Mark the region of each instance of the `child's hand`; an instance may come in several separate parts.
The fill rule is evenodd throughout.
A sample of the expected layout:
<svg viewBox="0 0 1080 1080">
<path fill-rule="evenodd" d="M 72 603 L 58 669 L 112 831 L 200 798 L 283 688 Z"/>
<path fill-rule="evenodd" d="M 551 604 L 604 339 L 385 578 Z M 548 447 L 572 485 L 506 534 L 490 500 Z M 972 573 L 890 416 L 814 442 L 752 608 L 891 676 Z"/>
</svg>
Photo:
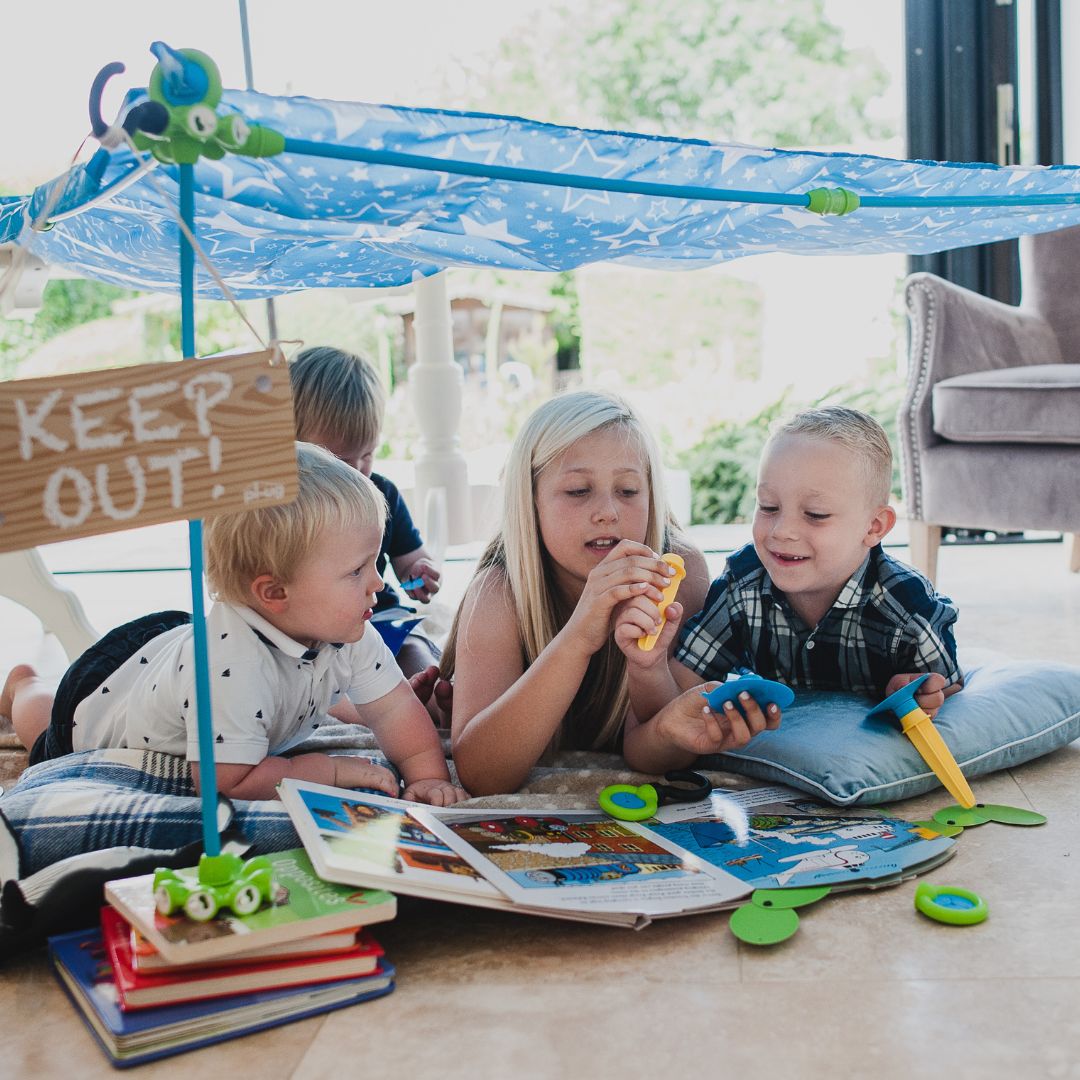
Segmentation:
<svg viewBox="0 0 1080 1080">
<path fill-rule="evenodd" d="M 415 695 L 426 708 L 436 726 L 440 728 L 449 728 L 451 724 L 453 699 L 453 683 L 439 677 L 439 668 L 435 665 L 431 665 L 409 677 L 409 682 Z"/>
<path fill-rule="evenodd" d="M 341 756 L 331 756 L 334 767 L 333 786 L 352 789 L 363 788 L 371 788 L 396 798 L 399 793 L 399 785 L 396 777 L 391 771 L 364 758 Z"/>
<path fill-rule="evenodd" d="M 946 696 L 946 681 L 944 676 L 939 673 L 931 673 L 919 689 L 915 696 L 915 703 L 932 719 L 943 704 Z M 886 697 L 920 677 L 922 673 L 897 674 L 888 681 L 885 692 Z"/>
<path fill-rule="evenodd" d="M 749 694 L 740 694 L 738 709 L 730 702 L 726 703 L 722 715 L 714 712 L 706 702 L 702 692 L 713 690 L 719 683 L 711 682 L 687 690 L 658 713 L 655 719 L 658 735 L 669 743 L 697 756 L 739 748 L 746 745 L 759 731 L 778 728 L 781 717 L 780 709 L 771 704 L 764 713 Z"/>
<path fill-rule="evenodd" d="M 410 597 L 424 603 L 428 602 L 440 589 L 441 574 L 431 561 L 422 556 L 410 565 L 404 581 L 409 582 L 418 581 L 422 583 L 404 590 Z"/>
<path fill-rule="evenodd" d="M 601 648 L 611 632 L 612 614 L 618 603 L 643 596 L 657 606 L 663 598 L 663 591 L 675 572 L 647 546 L 623 539 L 617 543 L 603 560 L 592 569 L 587 578 L 584 589 L 573 613 L 563 629 L 579 637 L 590 656 Z"/>
<path fill-rule="evenodd" d="M 407 800 L 421 802 L 436 806 L 449 806 L 461 801 L 470 797 L 463 788 L 453 785 L 449 780 L 437 779 L 416 780 L 407 786 L 402 797 Z"/>
<path fill-rule="evenodd" d="M 661 663 L 666 663 L 671 642 L 678 629 L 683 612 L 682 606 L 675 601 L 666 608 L 664 616 L 660 616 L 658 605 L 645 597 L 635 597 L 620 604 L 616 610 L 614 634 L 616 643 L 625 656 L 628 664 L 644 669 L 650 669 Z M 653 634 L 659 630 L 661 634 L 650 651 L 641 649 L 638 643 L 641 638 Z"/>
</svg>

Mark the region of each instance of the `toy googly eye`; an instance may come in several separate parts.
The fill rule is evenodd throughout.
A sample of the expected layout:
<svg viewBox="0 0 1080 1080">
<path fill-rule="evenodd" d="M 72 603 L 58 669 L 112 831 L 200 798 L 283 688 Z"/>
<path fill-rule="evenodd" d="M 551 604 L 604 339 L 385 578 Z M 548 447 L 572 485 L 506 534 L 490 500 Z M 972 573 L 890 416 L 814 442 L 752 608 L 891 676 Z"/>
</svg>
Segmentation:
<svg viewBox="0 0 1080 1080">
<path fill-rule="evenodd" d="M 243 117 L 233 114 L 221 119 L 218 128 L 218 138 L 226 144 L 239 146 L 245 143 L 250 135 L 251 129 Z"/>
<path fill-rule="evenodd" d="M 212 109 L 204 105 L 197 105 L 190 108 L 185 117 L 185 124 L 190 134 L 202 140 L 210 138 L 216 131 L 218 124 L 218 118 Z"/>
</svg>

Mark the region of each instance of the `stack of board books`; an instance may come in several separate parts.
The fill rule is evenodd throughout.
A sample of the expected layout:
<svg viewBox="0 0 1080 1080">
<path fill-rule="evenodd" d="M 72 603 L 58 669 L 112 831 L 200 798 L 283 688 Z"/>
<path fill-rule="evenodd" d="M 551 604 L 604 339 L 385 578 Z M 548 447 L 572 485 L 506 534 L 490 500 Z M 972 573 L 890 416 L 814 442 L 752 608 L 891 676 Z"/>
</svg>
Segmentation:
<svg viewBox="0 0 1080 1080">
<path fill-rule="evenodd" d="M 421 806 L 385 797 L 287 779 L 277 789 L 318 874 L 326 880 L 478 906 L 565 919 L 641 928 L 655 919 L 738 907 L 757 889 L 828 886 L 834 890 L 889 886 L 931 869 L 955 854 L 954 841 L 920 825 L 868 811 L 823 806 L 790 789 L 779 787 L 716 791 L 700 802 L 663 806 L 648 824 L 615 820 L 599 810 L 503 810 Z"/>
<path fill-rule="evenodd" d="M 397 900 L 387 892 L 329 883 L 317 877 L 303 848 L 272 854 L 274 893 L 270 904 L 245 917 L 224 911 L 208 922 L 194 922 L 181 913 L 165 917 L 155 911 L 152 874 L 109 882 L 99 928 L 54 936 L 49 942 L 50 958 L 63 985 L 95 1037 L 115 1066 L 133 1065 L 384 995 L 394 989 L 394 971 L 367 927 L 394 918 Z"/>
</svg>

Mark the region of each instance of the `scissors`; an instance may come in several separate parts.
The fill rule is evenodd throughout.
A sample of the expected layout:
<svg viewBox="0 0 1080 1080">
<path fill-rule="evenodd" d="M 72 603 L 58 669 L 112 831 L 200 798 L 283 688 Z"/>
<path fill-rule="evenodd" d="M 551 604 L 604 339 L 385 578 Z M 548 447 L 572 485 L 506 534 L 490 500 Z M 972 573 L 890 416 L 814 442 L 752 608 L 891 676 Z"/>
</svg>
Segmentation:
<svg viewBox="0 0 1080 1080">
<path fill-rule="evenodd" d="M 654 816 L 660 804 L 671 802 L 697 802 L 709 797 L 712 790 L 712 783 L 701 774 L 690 770 L 672 770 L 664 775 L 669 784 L 651 783 L 638 786 L 621 784 L 611 785 L 603 789 L 599 796 L 599 805 L 607 814 L 620 820 L 641 821 Z"/>
</svg>

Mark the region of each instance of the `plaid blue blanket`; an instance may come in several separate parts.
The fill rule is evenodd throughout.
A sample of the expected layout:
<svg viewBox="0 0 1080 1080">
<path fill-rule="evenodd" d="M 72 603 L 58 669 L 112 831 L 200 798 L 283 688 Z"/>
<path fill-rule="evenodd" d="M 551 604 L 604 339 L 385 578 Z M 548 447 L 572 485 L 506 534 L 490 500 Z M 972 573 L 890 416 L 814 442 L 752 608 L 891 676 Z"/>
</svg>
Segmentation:
<svg viewBox="0 0 1080 1080">
<path fill-rule="evenodd" d="M 3 877 L 27 877 L 52 864 L 75 855 L 115 847 L 172 850 L 199 840 L 202 834 L 201 801 L 193 788 L 185 760 L 176 756 L 135 750 L 97 750 L 73 754 L 41 763 L 26 770 L 16 786 L 0 800 L 0 814 L 17 840 L 19 856 L 17 872 L 12 876 L 10 866 L 0 868 Z M 300 845 L 280 801 L 233 802 L 235 812 L 232 823 L 260 851 L 274 851 Z"/>
<path fill-rule="evenodd" d="M 87 751 L 43 762 L 24 771 L 17 784 L 0 798 L 0 958 L 18 952 L 53 933 L 93 925 L 102 902 L 102 886 L 108 879 L 150 872 L 155 866 L 194 866 L 202 848 L 202 807 L 182 757 L 130 749 Z M 301 846 L 288 816 L 278 800 L 221 802 L 218 823 L 224 842 L 253 854 Z M 380 757 L 369 730 L 347 725 L 329 725 L 297 750 L 354 753 Z"/>
</svg>

